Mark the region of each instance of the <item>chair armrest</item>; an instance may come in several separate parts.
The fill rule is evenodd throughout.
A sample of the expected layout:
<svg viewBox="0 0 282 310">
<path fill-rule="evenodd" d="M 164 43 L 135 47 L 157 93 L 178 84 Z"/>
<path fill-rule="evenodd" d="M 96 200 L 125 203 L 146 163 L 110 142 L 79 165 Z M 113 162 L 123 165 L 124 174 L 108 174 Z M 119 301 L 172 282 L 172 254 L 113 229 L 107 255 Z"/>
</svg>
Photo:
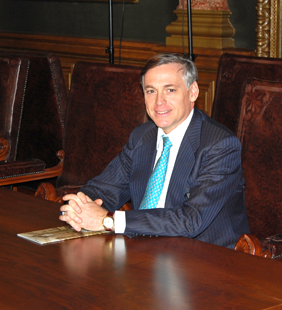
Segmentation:
<svg viewBox="0 0 282 310">
<path fill-rule="evenodd" d="M 0 137 L 0 161 L 2 161 L 6 158 L 9 153 L 9 141 L 4 138 L 5 137 Z"/>
<path fill-rule="evenodd" d="M 249 254 L 266 258 L 270 258 L 272 256 L 271 255 L 270 251 L 266 250 L 262 250 L 261 242 L 253 235 L 249 234 L 242 234 L 244 235 L 240 236 L 235 246 L 235 250 L 243 252 Z"/>
<path fill-rule="evenodd" d="M 35 194 L 35 197 L 38 197 L 43 199 L 53 201 L 60 202 L 62 202 L 57 200 L 61 200 L 62 197 L 58 197 L 56 191 L 55 187 L 50 183 L 46 183 L 44 182 L 39 185 Z"/>
<path fill-rule="evenodd" d="M 58 202 L 63 204 L 64 202 L 62 198 L 64 195 L 69 194 L 76 194 L 82 185 L 71 186 L 69 185 L 57 188 L 56 188 L 50 183 L 41 183 L 38 187 L 36 191 L 35 196 L 43 199 Z"/>
<path fill-rule="evenodd" d="M 45 164 L 42 160 L 36 159 L 31 159 L 33 160 L 16 161 L 0 162 L 0 179 L 1 181 L 5 179 L 16 178 L 23 175 L 29 175 L 44 172 L 45 168 Z"/>
<path fill-rule="evenodd" d="M 7 185 L 37 180 L 39 180 L 56 177 L 62 174 L 63 165 L 64 157 L 64 151 L 57 151 L 57 157 L 61 160 L 56 166 L 49 168 L 45 169 L 45 164 L 42 160 L 37 159 L 26 161 L 19 161 L 3 163 L 0 162 L 0 186 Z"/>
</svg>

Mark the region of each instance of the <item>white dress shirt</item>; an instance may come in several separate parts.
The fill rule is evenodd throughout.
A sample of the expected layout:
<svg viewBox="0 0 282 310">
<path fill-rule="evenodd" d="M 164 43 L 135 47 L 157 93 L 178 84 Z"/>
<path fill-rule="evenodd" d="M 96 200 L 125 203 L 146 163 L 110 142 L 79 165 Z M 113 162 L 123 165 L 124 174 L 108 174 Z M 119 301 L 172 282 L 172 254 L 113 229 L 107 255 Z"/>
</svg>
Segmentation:
<svg viewBox="0 0 282 310">
<path fill-rule="evenodd" d="M 193 115 L 194 109 L 193 109 L 187 118 L 171 132 L 169 134 L 165 134 L 161 128 L 158 128 L 157 141 L 156 147 L 157 151 L 156 159 L 155 160 L 155 164 L 156 164 L 161 155 L 163 148 L 163 142 L 162 135 L 169 137 L 173 147 L 170 148 L 170 152 L 168 165 L 163 189 L 158 203 L 157 208 L 164 208 L 168 188 L 170 180 L 174 166 L 178 152 L 185 133 L 191 121 Z M 115 233 L 124 233 L 126 225 L 125 211 L 115 211 Z"/>
</svg>

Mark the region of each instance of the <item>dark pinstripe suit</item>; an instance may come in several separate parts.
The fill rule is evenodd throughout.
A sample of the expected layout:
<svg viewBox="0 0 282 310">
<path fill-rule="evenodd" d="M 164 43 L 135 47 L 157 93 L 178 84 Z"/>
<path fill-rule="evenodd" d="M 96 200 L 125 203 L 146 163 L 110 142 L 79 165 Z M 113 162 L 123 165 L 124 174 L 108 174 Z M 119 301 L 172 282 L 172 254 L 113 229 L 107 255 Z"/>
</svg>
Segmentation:
<svg viewBox="0 0 282 310">
<path fill-rule="evenodd" d="M 244 180 L 241 165 L 241 146 L 239 140 L 227 128 L 216 122 L 196 108 L 193 117 L 182 141 L 172 174 L 168 190 L 164 209 L 138 210 L 153 168 L 156 152 L 157 128 L 153 122 L 146 123 L 136 128 L 132 133 L 122 152 L 111 162 L 101 175 L 91 180 L 80 190 L 93 199 L 101 198 L 104 202 L 104 206 L 109 210 L 119 209 L 124 203 L 131 199 L 134 210 L 126 212 L 126 228 L 125 233 L 135 233 L 165 236 L 183 236 L 233 248 L 238 238 L 241 234 L 249 232 L 244 200 Z"/>
</svg>

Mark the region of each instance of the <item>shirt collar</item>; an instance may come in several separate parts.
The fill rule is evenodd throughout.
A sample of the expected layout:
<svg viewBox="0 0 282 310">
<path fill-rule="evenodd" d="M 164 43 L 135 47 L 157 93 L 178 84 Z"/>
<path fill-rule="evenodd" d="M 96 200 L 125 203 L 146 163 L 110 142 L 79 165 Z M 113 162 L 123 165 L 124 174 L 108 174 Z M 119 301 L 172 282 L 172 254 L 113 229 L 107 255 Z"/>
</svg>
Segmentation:
<svg viewBox="0 0 282 310">
<path fill-rule="evenodd" d="M 163 130 L 160 128 L 158 128 L 158 131 L 156 148 L 158 151 L 158 149 L 163 147 L 163 141 L 162 136 L 168 136 L 171 142 L 173 147 L 179 147 L 181 143 L 185 133 L 190 123 L 194 112 L 194 108 L 193 108 L 187 118 L 179 125 L 172 131 L 168 134 L 165 134 Z"/>
</svg>

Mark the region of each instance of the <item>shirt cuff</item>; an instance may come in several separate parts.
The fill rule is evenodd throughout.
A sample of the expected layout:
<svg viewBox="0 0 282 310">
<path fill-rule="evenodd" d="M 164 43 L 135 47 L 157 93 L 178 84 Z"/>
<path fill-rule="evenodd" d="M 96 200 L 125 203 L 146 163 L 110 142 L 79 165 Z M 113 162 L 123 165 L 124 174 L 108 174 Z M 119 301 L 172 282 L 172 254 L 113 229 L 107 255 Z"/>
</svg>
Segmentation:
<svg viewBox="0 0 282 310">
<path fill-rule="evenodd" d="M 115 233 L 119 234 L 123 234 L 125 230 L 126 224 L 125 211 L 115 211 L 114 220 L 115 218 Z"/>
</svg>

